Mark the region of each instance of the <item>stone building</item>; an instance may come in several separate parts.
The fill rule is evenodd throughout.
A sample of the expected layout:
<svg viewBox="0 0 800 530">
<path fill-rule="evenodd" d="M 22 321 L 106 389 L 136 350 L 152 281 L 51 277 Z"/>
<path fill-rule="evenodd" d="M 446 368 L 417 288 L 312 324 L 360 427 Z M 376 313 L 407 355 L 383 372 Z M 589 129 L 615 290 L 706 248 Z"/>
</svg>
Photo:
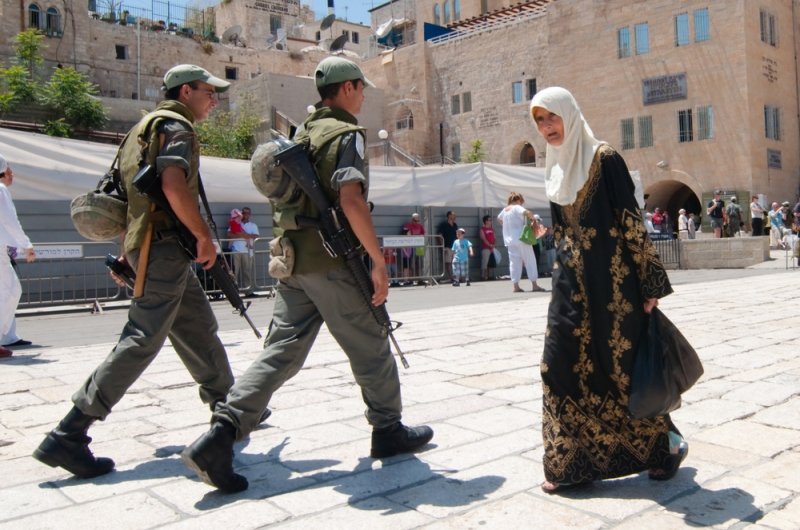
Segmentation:
<svg viewBox="0 0 800 530">
<path fill-rule="evenodd" d="M 267 123 L 277 111 L 294 121 L 302 121 L 305 106 L 284 89 L 295 83 L 282 76 L 311 76 L 316 63 L 327 53 L 324 41 L 351 31 L 345 50 L 379 87 L 364 113 L 371 130 L 378 126 L 389 131 L 389 141 L 419 163 L 444 163 L 462 158 L 479 139 L 487 162 L 543 165 L 545 147 L 531 123 L 528 107 L 531 96 L 542 87 L 561 85 L 573 91 L 596 135 L 618 148 L 632 170 L 640 172 L 650 208 L 659 206 L 674 215 L 681 206 L 696 213 L 716 187 L 746 203 L 751 193 L 764 194 L 764 201 L 796 200 L 800 178 L 800 124 L 798 120 L 798 28 L 795 22 L 800 0 L 728 0 L 721 2 L 694 0 L 538 0 L 514 3 L 504 0 L 391 0 L 370 10 L 373 35 L 337 19 L 326 31 L 319 27 L 321 19 L 296 0 L 231 0 L 202 12 L 203 25 L 189 33 L 182 24 L 153 31 L 159 21 L 148 20 L 146 28 L 125 16 L 126 24 L 84 16 L 78 0 L 22 0 L 21 5 L 0 4 L 0 27 L 7 36 L 34 24 L 48 32 L 47 65 L 69 64 L 88 74 L 106 96 L 155 100 L 164 70 L 179 62 L 194 62 L 236 82 L 226 98 L 248 93 L 262 94 L 261 110 Z M 221 42 L 215 43 L 192 38 L 207 27 L 210 19 Z M 0 56 L 10 55 L 8 39 L 0 44 Z"/>
<path fill-rule="evenodd" d="M 640 172 L 650 207 L 659 206 L 675 214 L 680 206 L 697 213 L 716 187 L 747 205 L 751 193 L 764 194 L 764 201 L 797 199 L 800 181 L 798 98 L 797 28 L 793 23 L 800 2 L 779 0 L 710 2 L 693 0 L 541 0 L 517 3 L 479 0 L 397 0 L 371 10 L 373 25 L 388 18 L 386 8 L 403 6 L 404 28 L 413 27 L 416 38 L 367 62 L 368 75 L 385 91 L 385 117 L 392 140 L 422 158 L 442 156 L 458 160 L 476 139 L 481 141 L 488 162 L 543 164 L 545 147 L 531 123 L 528 106 L 533 93 L 546 86 L 564 86 L 573 92 L 596 135 L 620 149 L 631 170 Z"/>
<path fill-rule="evenodd" d="M 199 64 L 218 75 L 234 82 L 250 80 L 268 72 L 278 72 L 285 75 L 310 76 L 320 58 L 328 53 L 324 47 L 331 43 L 330 32 L 346 36 L 342 51 L 357 58 L 368 53 L 369 27 L 336 19 L 332 28 L 318 39 L 319 25 L 312 11 L 297 0 L 232 0 L 203 10 L 173 6 L 169 15 L 148 10 L 104 12 L 95 0 L 82 0 L 22 0 L 18 4 L 0 2 L 0 30 L 9 37 L 31 27 L 40 28 L 47 36 L 43 50 L 45 61 L 43 71 L 61 64 L 75 67 L 98 86 L 102 97 L 154 101 L 161 99 L 160 87 L 164 72 L 171 66 L 184 62 Z M 14 54 L 11 39 L 4 39 L 0 44 L 1 63 L 7 63 Z"/>
</svg>

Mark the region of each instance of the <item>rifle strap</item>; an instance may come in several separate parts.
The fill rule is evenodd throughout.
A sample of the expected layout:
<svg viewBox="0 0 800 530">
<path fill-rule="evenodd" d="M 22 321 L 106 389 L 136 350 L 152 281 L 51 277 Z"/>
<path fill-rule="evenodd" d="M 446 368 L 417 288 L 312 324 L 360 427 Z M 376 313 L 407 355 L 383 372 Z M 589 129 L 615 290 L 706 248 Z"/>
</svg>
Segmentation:
<svg viewBox="0 0 800 530">
<path fill-rule="evenodd" d="M 220 251 L 223 249 L 222 245 L 218 235 L 216 223 L 214 221 L 206 194 L 204 188 L 201 176 L 198 171 L 198 190 L 202 203 L 207 215 L 207 222 L 210 227 L 213 236 L 219 246 Z M 231 273 L 226 259 L 222 259 L 222 265 L 227 272 Z"/>
</svg>

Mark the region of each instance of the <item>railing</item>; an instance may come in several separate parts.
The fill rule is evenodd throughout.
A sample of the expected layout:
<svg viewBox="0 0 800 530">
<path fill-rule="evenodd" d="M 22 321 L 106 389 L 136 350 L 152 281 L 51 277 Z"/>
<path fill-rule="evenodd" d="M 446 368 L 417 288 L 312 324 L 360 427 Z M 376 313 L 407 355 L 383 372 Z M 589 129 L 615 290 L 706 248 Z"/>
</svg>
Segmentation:
<svg viewBox="0 0 800 530">
<path fill-rule="evenodd" d="M 666 239 L 652 239 L 658 252 L 661 262 L 665 265 L 674 265 L 680 268 L 680 244 L 679 239 L 675 238 Z"/>
<path fill-rule="evenodd" d="M 404 236 L 379 236 L 391 285 L 400 285 L 412 283 L 425 283 L 431 285 L 437 284 L 445 275 L 445 255 L 442 236 L 436 235 Z"/>
<path fill-rule="evenodd" d="M 119 245 L 115 242 L 97 242 L 83 241 L 62 243 L 36 243 L 37 260 L 32 263 L 20 263 L 17 269 L 23 293 L 18 307 L 27 308 L 84 304 L 94 306 L 116 300 L 124 300 L 131 297 L 131 292 L 118 286 L 111 278 L 105 265 L 106 254 L 119 254 Z M 438 283 L 445 275 L 444 250 L 441 235 L 424 236 L 379 236 L 387 263 L 390 281 L 395 285 L 406 282 L 423 282 L 430 285 Z M 241 290 L 268 296 L 274 296 L 276 281 L 268 275 L 269 251 L 269 237 L 253 239 L 253 259 L 249 264 L 248 271 L 236 268 L 235 252 L 226 250 L 222 253 Z M 210 299 L 221 299 L 223 295 L 211 278 L 198 264 L 193 264 L 194 269 L 203 287 Z M 252 285 L 244 285 L 247 271 L 252 279 Z M 233 240 L 220 239 L 224 249 Z"/>
<path fill-rule="evenodd" d="M 118 254 L 118 244 L 111 242 L 83 242 L 73 243 L 39 243 L 35 245 L 37 260 L 32 263 L 19 263 L 17 269 L 23 289 L 19 307 L 34 307 L 108 301 L 125 297 L 124 291 L 111 279 L 105 266 L 105 258 L 107 254 Z"/>
<path fill-rule="evenodd" d="M 91 17 L 113 24 L 136 26 L 138 20 L 142 30 L 157 31 L 163 31 L 171 34 L 191 37 L 196 35 L 204 39 L 216 40 L 214 24 L 214 17 L 204 9 L 156 0 L 151 0 L 149 8 L 143 8 L 123 1 L 113 5 L 113 9 L 108 9 L 108 5 L 104 6 L 95 12 L 89 12 Z"/>
<path fill-rule="evenodd" d="M 497 29 L 501 29 L 522 22 L 545 16 L 547 12 L 547 5 L 540 6 L 531 6 L 530 10 L 494 18 L 488 18 L 484 21 L 473 23 L 466 29 L 461 29 L 432 38 L 427 41 L 429 45 L 434 46 L 462 39 L 477 34 Z"/>
</svg>

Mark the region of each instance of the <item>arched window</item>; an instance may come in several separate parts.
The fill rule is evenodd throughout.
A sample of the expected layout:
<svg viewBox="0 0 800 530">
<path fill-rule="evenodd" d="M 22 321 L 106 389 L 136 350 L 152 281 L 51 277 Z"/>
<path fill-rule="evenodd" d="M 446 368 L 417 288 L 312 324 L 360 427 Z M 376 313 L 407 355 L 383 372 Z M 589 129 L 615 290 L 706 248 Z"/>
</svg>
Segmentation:
<svg viewBox="0 0 800 530">
<path fill-rule="evenodd" d="M 46 23 L 45 28 L 47 35 L 61 35 L 60 14 L 56 8 L 51 7 L 46 10 Z"/>
<path fill-rule="evenodd" d="M 530 143 L 525 143 L 522 147 L 519 157 L 519 163 L 524 165 L 536 166 L 536 155 L 535 150 Z"/>
<path fill-rule="evenodd" d="M 454 22 L 459 20 L 460 18 L 460 0 L 453 0 L 453 20 Z"/>
<path fill-rule="evenodd" d="M 440 7 L 438 3 L 434 3 L 433 8 L 433 22 L 436 26 L 441 24 L 440 15 Z"/>
<path fill-rule="evenodd" d="M 450 16 L 451 14 L 450 9 L 450 5 L 448 0 L 444 0 L 443 5 L 444 21 L 443 19 L 444 25 L 445 25 L 449 24 L 451 19 Z"/>
<path fill-rule="evenodd" d="M 41 20 L 41 11 L 38 5 L 31 3 L 28 9 L 29 15 L 29 28 L 34 28 L 38 29 L 42 27 Z"/>
<path fill-rule="evenodd" d="M 412 130 L 414 126 L 413 114 L 410 109 L 404 108 L 398 112 L 396 123 L 396 131 L 406 130 L 404 129 Z"/>
</svg>

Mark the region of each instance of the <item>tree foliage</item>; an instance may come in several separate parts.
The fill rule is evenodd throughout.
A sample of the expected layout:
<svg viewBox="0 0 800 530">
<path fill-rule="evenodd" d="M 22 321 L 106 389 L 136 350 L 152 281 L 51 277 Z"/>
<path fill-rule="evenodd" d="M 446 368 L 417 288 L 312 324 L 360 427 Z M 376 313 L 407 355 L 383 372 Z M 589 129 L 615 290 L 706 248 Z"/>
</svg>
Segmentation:
<svg viewBox="0 0 800 530">
<path fill-rule="evenodd" d="M 482 148 L 482 142 L 479 138 L 470 143 L 471 150 L 466 154 L 465 159 L 467 163 L 472 163 L 479 162 L 484 160 L 486 155 Z"/>
<path fill-rule="evenodd" d="M 41 82 L 36 73 L 36 67 L 44 62 L 42 51 L 44 37 L 37 29 L 29 29 L 14 36 L 14 44 L 17 65 L 4 69 L 0 68 L 0 113 L 19 110 L 22 105 L 36 103 L 43 105 L 50 110 L 53 119 L 47 122 L 45 133 L 60 136 L 71 136 L 73 128 L 99 128 L 106 122 L 106 110 L 95 96 L 98 92 L 96 85 L 89 82 L 86 76 L 69 67 L 55 69 L 49 79 Z"/>
<path fill-rule="evenodd" d="M 106 120 L 105 110 L 99 100 L 94 97 L 97 93 L 97 88 L 72 67 L 56 68 L 50 79 L 42 88 L 40 95 L 40 102 L 62 115 L 66 123 L 73 127 L 93 128 L 102 126 Z"/>
<path fill-rule="evenodd" d="M 41 52 L 44 35 L 37 29 L 30 28 L 18 34 L 14 38 L 14 45 L 17 59 L 17 63 L 27 68 L 30 78 L 34 79 L 34 69 L 43 63 L 43 57 Z"/>
<path fill-rule="evenodd" d="M 2 87 L 2 92 L 0 92 L 0 112 L 6 112 L 17 105 L 36 101 L 37 83 L 30 77 L 28 69 L 20 65 L 16 65 L 5 69 L 0 68 L 0 87 Z"/>
<path fill-rule="evenodd" d="M 255 147 L 255 132 L 260 120 L 254 114 L 243 107 L 239 112 L 235 113 L 220 111 L 215 112 L 206 120 L 195 125 L 201 147 L 201 155 L 240 159 L 249 159 Z"/>
</svg>

